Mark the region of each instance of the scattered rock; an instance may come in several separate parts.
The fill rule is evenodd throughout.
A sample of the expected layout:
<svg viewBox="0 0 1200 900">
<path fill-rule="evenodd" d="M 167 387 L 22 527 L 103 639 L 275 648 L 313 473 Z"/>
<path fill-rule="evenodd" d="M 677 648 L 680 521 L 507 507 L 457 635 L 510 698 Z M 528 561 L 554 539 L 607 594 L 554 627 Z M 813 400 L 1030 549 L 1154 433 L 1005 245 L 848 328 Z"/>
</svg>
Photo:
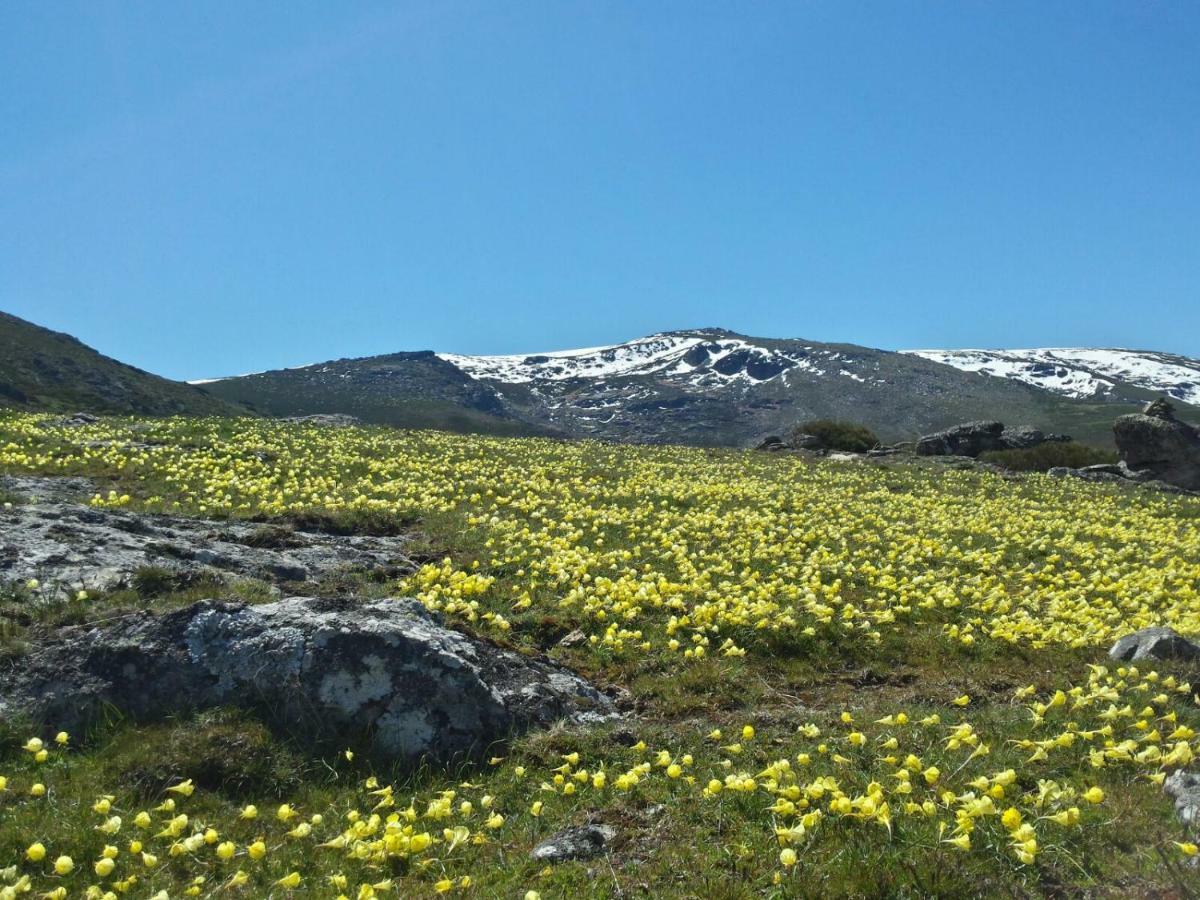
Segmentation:
<svg viewBox="0 0 1200 900">
<path fill-rule="evenodd" d="M 918 455 L 937 456 L 950 455 L 976 457 L 985 452 L 1012 449 L 1027 449 L 1049 442 L 1068 442 L 1072 439 L 1066 435 L 1052 433 L 1048 434 L 1030 426 L 1007 427 L 997 421 L 976 421 L 961 424 L 936 433 L 924 436 L 918 440 L 915 450 Z"/>
<path fill-rule="evenodd" d="M 589 859 L 604 854 L 616 835 L 615 829 L 610 826 L 602 824 L 589 824 L 564 829 L 541 843 L 532 850 L 530 856 L 535 860 L 546 862 L 557 862 Z"/>
<path fill-rule="evenodd" d="M 1109 652 L 1109 657 L 1123 661 L 1134 661 L 1146 659 L 1192 661 L 1200 658 L 1200 646 L 1185 638 L 1169 627 L 1148 627 L 1125 636 L 1116 641 Z"/>
<path fill-rule="evenodd" d="M 558 646 L 566 648 L 573 647 L 586 642 L 589 638 L 583 631 L 576 629 L 567 634 L 558 642 Z"/>
<path fill-rule="evenodd" d="M 1001 433 L 1000 438 L 1005 449 L 1026 449 L 1052 442 L 1069 442 L 1073 439 L 1068 435 L 1053 433 L 1047 434 L 1038 429 L 1028 426 L 1017 426 L 1013 427 L 1005 427 Z"/>
<path fill-rule="evenodd" d="M 1200 430 L 1176 418 L 1173 405 L 1161 398 L 1149 404 L 1142 413 L 1120 416 L 1114 424 L 1114 435 L 1121 461 L 1130 469 L 1147 471 L 1153 478 L 1190 491 L 1200 491 Z"/>
<path fill-rule="evenodd" d="M 382 755 L 409 763 L 426 757 L 443 761 L 482 754 L 496 741 L 564 719 L 585 724 L 614 717 L 610 700 L 566 668 L 529 658 L 446 628 L 417 601 L 388 599 L 363 603 L 295 597 L 257 606 L 206 600 L 167 614 L 136 613 L 101 625 L 64 628 L 0 671 L 0 719 L 18 718 L 40 728 L 82 731 L 112 707 L 139 721 L 219 706 L 236 706 L 259 711 L 268 721 L 300 739 L 336 738 L 347 732 L 364 735 Z"/>
<path fill-rule="evenodd" d="M 766 452 L 779 452 L 788 449 L 787 446 L 778 435 L 771 435 L 766 437 L 756 445 L 754 446 L 754 450 Z"/>
<path fill-rule="evenodd" d="M 1004 430 L 1003 424 L 997 421 L 976 421 L 961 424 L 936 433 L 921 437 L 916 444 L 917 455 L 951 455 L 975 457 L 986 451 L 1004 449 L 1004 445 L 1001 436 Z"/>
<path fill-rule="evenodd" d="M 93 485 L 85 479 L 8 478 L 2 486 L 33 501 L 0 510 L 0 583 L 36 579 L 48 590 L 100 590 L 129 586 L 137 573 L 149 567 L 164 570 L 184 582 L 200 576 L 254 577 L 274 582 L 301 582 L 344 571 L 365 571 L 387 576 L 401 575 L 416 568 L 405 554 L 407 536 L 334 535 L 233 521 L 221 523 L 182 517 L 141 514 L 118 509 L 97 508 L 60 499 L 90 493 Z"/>
<path fill-rule="evenodd" d="M 83 412 L 78 412 L 71 415 L 54 419 L 48 420 L 43 424 L 55 427 L 80 427 L 95 424 L 100 421 L 99 417 L 89 413 Z"/>
<path fill-rule="evenodd" d="M 319 414 L 285 417 L 282 421 L 290 423 L 303 424 L 308 424 L 325 427 L 347 427 L 358 426 L 363 424 L 359 418 L 348 414 L 334 413 L 332 414 Z"/>
<path fill-rule="evenodd" d="M 1173 799 L 1177 816 L 1186 825 L 1197 824 L 1200 819 L 1200 774 L 1186 772 L 1182 770 L 1177 770 L 1168 776 L 1163 783 L 1164 792 Z"/>
</svg>

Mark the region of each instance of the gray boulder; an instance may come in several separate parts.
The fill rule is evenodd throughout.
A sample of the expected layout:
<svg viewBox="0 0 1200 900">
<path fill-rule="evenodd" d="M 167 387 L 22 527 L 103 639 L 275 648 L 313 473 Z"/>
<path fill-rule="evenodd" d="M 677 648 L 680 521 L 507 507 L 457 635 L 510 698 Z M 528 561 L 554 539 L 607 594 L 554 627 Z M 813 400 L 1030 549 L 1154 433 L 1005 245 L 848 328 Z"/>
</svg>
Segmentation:
<svg viewBox="0 0 1200 900">
<path fill-rule="evenodd" d="M 1185 638 L 1169 627 L 1148 627 L 1125 636 L 1116 641 L 1108 653 L 1111 658 L 1123 661 L 1136 661 L 1145 659 L 1194 661 L 1200 657 L 1200 646 Z"/>
<path fill-rule="evenodd" d="M 933 456 L 964 456 L 975 457 L 986 451 L 1006 449 L 1002 437 L 1005 428 L 1002 423 L 995 421 L 975 421 L 954 426 L 945 430 L 921 437 L 917 442 L 915 450 L 918 455 Z"/>
<path fill-rule="evenodd" d="M 1200 774 L 1190 773 L 1180 769 L 1168 775 L 1163 784 L 1164 792 L 1174 801 L 1176 814 L 1185 825 L 1196 825 L 1200 819 Z"/>
<path fill-rule="evenodd" d="M 593 858 L 607 852 L 608 847 L 617 834 L 611 826 L 600 824 L 589 824 L 583 826 L 569 827 L 557 833 L 541 843 L 532 850 L 530 855 L 535 860 L 546 862 L 558 862 Z"/>
<path fill-rule="evenodd" d="M 577 722 L 599 721 L 613 715 L 612 703 L 592 686 L 560 666 L 511 652 L 447 628 L 417 601 L 391 599 L 360 603 L 295 597 L 257 606 L 206 600 L 167 614 L 136 613 L 101 625 L 64 628 L 0 671 L 0 718 L 48 730 L 82 731 L 112 708 L 136 720 L 150 720 L 220 705 L 252 709 L 297 738 L 341 740 L 348 732 L 368 739 L 379 753 L 407 763 L 427 758 L 443 761 L 482 754 L 494 743 L 514 734 L 565 719 Z"/>
<path fill-rule="evenodd" d="M 1014 427 L 1005 427 L 1000 435 L 1000 439 L 1005 449 L 1029 449 L 1046 443 L 1063 442 L 1069 442 L 1073 439 L 1069 435 L 1053 433 L 1047 434 L 1036 428 L 1029 426 L 1016 426 Z"/>
<path fill-rule="evenodd" d="M 1173 406 L 1167 400 L 1159 399 L 1148 405 L 1142 413 L 1120 416 L 1114 424 L 1114 436 L 1121 460 L 1131 469 L 1147 471 L 1154 478 L 1187 490 L 1200 491 L 1200 429 L 1176 419 Z"/>
</svg>

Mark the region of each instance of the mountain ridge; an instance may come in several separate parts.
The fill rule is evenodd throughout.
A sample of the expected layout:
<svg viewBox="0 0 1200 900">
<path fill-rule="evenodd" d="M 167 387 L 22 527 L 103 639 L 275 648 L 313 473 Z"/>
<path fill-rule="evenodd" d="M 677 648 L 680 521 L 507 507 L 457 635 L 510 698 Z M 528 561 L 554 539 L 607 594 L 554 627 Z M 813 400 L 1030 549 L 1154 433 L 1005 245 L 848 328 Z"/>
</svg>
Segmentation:
<svg viewBox="0 0 1200 900">
<path fill-rule="evenodd" d="M 379 424 L 427 424 L 452 408 L 471 419 L 466 430 L 499 428 L 506 433 L 532 433 L 643 442 L 737 446 L 803 419 L 828 417 L 852 419 L 870 425 L 886 440 L 905 439 L 967 419 L 990 418 L 1071 433 L 1093 443 L 1108 444 L 1112 419 L 1143 401 L 1146 390 L 1094 397 L 1068 397 L 1018 379 L 993 377 L 911 353 L 799 339 L 749 337 L 726 329 L 713 327 L 659 332 L 617 344 L 521 354 L 476 355 L 423 351 L 418 355 L 397 354 L 341 360 L 205 382 L 213 394 L 248 404 L 266 414 L 350 413 Z M 463 396 L 467 383 L 476 387 Z"/>
</svg>

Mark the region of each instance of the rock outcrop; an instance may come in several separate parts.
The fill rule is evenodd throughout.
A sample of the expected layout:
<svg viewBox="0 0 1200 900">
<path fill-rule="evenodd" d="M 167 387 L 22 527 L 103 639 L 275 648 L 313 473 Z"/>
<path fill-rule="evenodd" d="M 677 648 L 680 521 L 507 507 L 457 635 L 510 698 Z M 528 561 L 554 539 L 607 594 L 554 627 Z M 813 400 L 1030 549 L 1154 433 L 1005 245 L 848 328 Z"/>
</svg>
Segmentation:
<svg viewBox="0 0 1200 900">
<path fill-rule="evenodd" d="M 1058 434 L 1047 434 L 1030 426 L 1007 427 L 997 421 L 975 421 L 961 424 L 920 438 L 916 445 L 916 454 L 930 456 L 940 455 L 976 457 L 985 452 L 1014 449 L 1027 449 L 1049 442 L 1066 442 L 1072 440 L 1069 436 Z"/>
<path fill-rule="evenodd" d="M 917 443 L 915 452 L 919 455 L 951 455 L 975 457 L 984 452 L 1003 448 L 1001 437 L 1005 426 L 999 421 L 975 421 L 961 424 L 929 435 L 922 436 Z"/>
<path fill-rule="evenodd" d="M 597 721 L 613 715 L 611 701 L 579 677 L 549 662 L 528 658 L 444 627 L 439 619 L 414 600 L 335 601 L 296 597 L 256 606 L 207 600 L 167 614 L 136 613 L 101 625 L 63 628 L 0 671 L 0 719 L 19 720 L 44 729 L 82 730 L 112 707 L 139 722 L 216 706 L 248 707 L 295 738 L 343 740 L 348 733 L 367 738 L 382 755 L 409 763 L 425 757 L 442 761 L 477 755 L 510 735 L 560 720 Z"/>
<path fill-rule="evenodd" d="M 164 570 L 181 582 L 204 576 L 254 577 L 273 582 L 306 582 L 344 570 L 366 571 L 385 576 L 400 575 L 415 568 L 405 554 L 409 539 L 405 536 L 334 535 L 237 521 L 219 522 L 173 516 L 147 515 L 118 509 L 96 508 L 77 502 L 79 493 L 86 496 L 90 486 L 86 479 L 0 478 L 0 486 L 30 500 L 0 510 L 0 582 L 38 581 L 43 594 L 126 587 L 146 568 Z"/>
<path fill-rule="evenodd" d="M 1193 661 L 1200 658 L 1200 646 L 1184 637 L 1169 627 L 1148 627 L 1132 633 L 1117 640 L 1109 651 L 1109 656 L 1114 659 L 1124 661 L 1135 661 L 1147 659 Z"/>
<path fill-rule="evenodd" d="M 1152 402 L 1141 413 L 1120 416 L 1114 424 L 1114 435 L 1121 461 L 1131 470 L 1148 472 L 1152 478 L 1192 491 L 1200 490 L 1200 430 L 1176 418 L 1173 406 L 1166 400 L 1160 399 Z"/>
</svg>

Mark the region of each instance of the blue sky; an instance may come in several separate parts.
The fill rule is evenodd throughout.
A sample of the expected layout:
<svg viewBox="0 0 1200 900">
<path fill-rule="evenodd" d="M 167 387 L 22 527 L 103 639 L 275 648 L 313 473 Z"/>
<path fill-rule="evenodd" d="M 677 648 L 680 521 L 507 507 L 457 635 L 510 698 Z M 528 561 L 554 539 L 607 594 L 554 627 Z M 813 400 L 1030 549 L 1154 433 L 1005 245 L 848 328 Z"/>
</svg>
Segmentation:
<svg viewBox="0 0 1200 900">
<path fill-rule="evenodd" d="M 193 378 L 405 349 L 517 352 L 613 342 L 664 329 L 718 325 L 751 334 L 904 347 L 1122 345 L 1200 354 L 1200 7 L 1197 2 L 778 2 L 529 2 L 285 3 L 15 2 L 0 10 L 0 308 L 76 335 L 107 353 L 171 377 Z"/>
</svg>

